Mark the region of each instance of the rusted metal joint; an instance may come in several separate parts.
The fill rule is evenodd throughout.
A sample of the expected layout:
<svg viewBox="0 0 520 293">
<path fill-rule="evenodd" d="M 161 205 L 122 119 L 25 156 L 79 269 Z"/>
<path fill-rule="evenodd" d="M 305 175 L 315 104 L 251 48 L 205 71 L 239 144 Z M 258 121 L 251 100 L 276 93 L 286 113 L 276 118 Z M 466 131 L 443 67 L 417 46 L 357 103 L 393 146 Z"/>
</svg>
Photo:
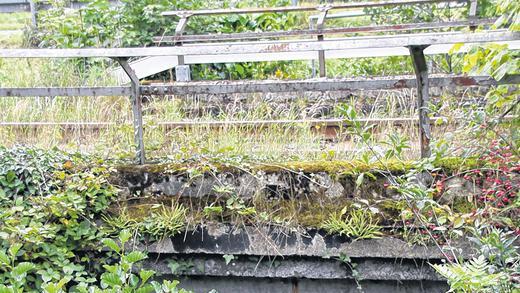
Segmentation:
<svg viewBox="0 0 520 293">
<path fill-rule="evenodd" d="M 334 7 L 330 4 L 322 4 L 324 5 L 320 5 L 315 9 L 321 12 L 327 12 Z"/>
<path fill-rule="evenodd" d="M 188 18 L 194 14 L 193 11 L 176 11 L 175 15 L 181 18 Z"/>
</svg>

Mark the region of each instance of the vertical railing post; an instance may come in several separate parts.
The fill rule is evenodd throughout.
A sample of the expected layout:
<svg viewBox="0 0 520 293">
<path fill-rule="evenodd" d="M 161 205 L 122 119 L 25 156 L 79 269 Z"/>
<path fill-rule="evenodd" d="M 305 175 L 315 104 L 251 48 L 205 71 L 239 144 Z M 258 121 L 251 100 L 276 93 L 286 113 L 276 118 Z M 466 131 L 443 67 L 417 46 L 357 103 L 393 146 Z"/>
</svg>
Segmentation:
<svg viewBox="0 0 520 293">
<path fill-rule="evenodd" d="M 31 17 L 31 22 L 33 29 L 37 29 L 37 5 L 34 0 L 33 0 L 29 1 L 29 2 Z"/>
<path fill-rule="evenodd" d="M 471 21 L 476 21 L 477 19 L 477 4 L 478 6 L 477 0 L 469 0 L 469 6 L 468 19 Z M 471 31 L 476 31 L 474 30 L 478 27 L 476 25 L 472 25 L 469 27 Z"/>
<path fill-rule="evenodd" d="M 321 12 L 317 20 L 317 29 L 321 31 L 324 27 L 326 18 L 329 8 L 330 10 L 330 6 L 322 6 L 317 9 Z M 325 53 L 325 51 L 324 50 L 320 50 L 318 51 L 319 71 L 319 76 L 322 77 L 326 77 Z M 317 36 L 318 41 L 323 41 L 325 37 L 321 34 Z"/>
<path fill-rule="evenodd" d="M 428 107 L 430 102 L 429 93 L 428 66 L 424 54 L 424 49 L 428 46 L 410 46 L 409 49 L 412 59 L 416 76 L 417 86 L 417 104 L 419 115 L 419 130 L 420 142 L 421 158 L 428 158 L 431 154 L 430 144 L 431 138 L 430 121 L 428 116 L 429 112 Z"/>
<path fill-rule="evenodd" d="M 190 66 L 185 64 L 184 55 L 178 55 L 178 63 L 175 69 L 176 77 L 176 81 L 190 81 L 191 79 Z M 191 13 L 186 12 L 181 14 L 180 13 L 180 18 L 175 30 L 175 34 L 174 45 L 179 46 L 183 45 L 180 39 L 183 33 L 189 19 Z"/>
<path fill-rule="evenodd" d="M 140 89 L 140 84 L 139 79 L 133 70 L 128 63 L 126 58 L 115 58 L 120 65 L 123 69 L 130 79 L 132 92 L 130 97 L 132 105 L 133 118 L 134 136 L 135 142 L 137 146 L 136 155 L 139 164 L 145 164 L 145 154 L 143 132 L 142 104 Z"/>
</svg>

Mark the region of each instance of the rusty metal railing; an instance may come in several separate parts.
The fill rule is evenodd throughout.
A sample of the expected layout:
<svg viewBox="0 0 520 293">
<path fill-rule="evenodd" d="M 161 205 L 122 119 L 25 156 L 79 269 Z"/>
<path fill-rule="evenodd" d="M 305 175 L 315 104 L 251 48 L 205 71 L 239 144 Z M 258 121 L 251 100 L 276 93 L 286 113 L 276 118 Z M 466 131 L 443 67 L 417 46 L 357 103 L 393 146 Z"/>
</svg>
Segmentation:
<svg viewBox="0 0 520 293">
<path fill-rule="evenodd" d="M 96 48 L 74 49 L 8 49 L 0 50 L 0 58 L 55 58 L 100 57 L 111 58 L 118 62 L 131 81 L 129 87 L 24 88 L 0 88 L 0 96 L 44 96 L 55 95 L 66 96 L 89 95 L 127 95 L 131 97 L 138 163 L 143 164 L 146 160 L 143 133 L 142 108 L 142 96 L 147 95 L 210 93 L 266 92 L 301 91 L 318 91 L 417 87 L 419 118 L 419 132 L 421 144 L 421 154 L 424 158 L 430 154 L 430 122 L 428 116 L 429 87 L 438 86 L 464 86 L 495 85 L 500 83 L 488 77 L 444 76 L 429 76 L 424 51 L 427 46 L 439 44 L 472 43 L 520 40 L 520 33 L 503 30 L 494 30 L 470 33 L 454 32 L 352 37 L 331 39 L 323 39 L 324 34 L 426 29 L 467 26 L 472 27 L 482 24 L 488 24 L 493 20 L 478 20 L 471 14 L 476 11 L 476 1 L 470 0 L 470 19 L 445 23 L 430 23 L 393 25 L 374 27 L 342 28 L 330 28 L 326 29 L 322 26 L 314 30 L 291 32 L 273 32 L 234 34 L 225 34 L 218 36 L 186 36 L 182 34 L 190 16 L 241 13 L 287 12 L 296 11 L 311 11 L 316 10 L 321 12 L 319 23 L 324 24 L 328 10 L 339 9 L 450 2 L 468 2 L 468 0 L 395 0 L 391 1 L 354 3 L 311 7 L 289 7 L 188 11 L 173 11 L 162 13 L 168 16 L 175 15 L 181 17 L 174 37 L 167 36 L 174 46 L 138 48 Z M 282 81 L 182 82 L 159 85 L 142 85 L 128 62 L 129 57 L 158 56 L 178 56 L 180 65 L 184 55 L 232 55 L 281 52 L 318 52 L 322 60 L 323 69 L 320 65 L 320 75 L 325 76 L 324 53 L 327 50 L 390 48 L 408 48 L 414 65 L 416 77 L 399 77 L 356 79 Z M 294 35 L 317 37 L 313 39 L 295 40 L 243 41 L 249 39 L 276 38 Z M 513 76 L 499 82 L 520 84 L 520 76 Z M 221 42 L 239 39 L 239 42 Z M 201 43 L 207 41 L 219 41 L 216 43 Z M 180 46 L 184 42 L 197 42 Z"/>
</svg>

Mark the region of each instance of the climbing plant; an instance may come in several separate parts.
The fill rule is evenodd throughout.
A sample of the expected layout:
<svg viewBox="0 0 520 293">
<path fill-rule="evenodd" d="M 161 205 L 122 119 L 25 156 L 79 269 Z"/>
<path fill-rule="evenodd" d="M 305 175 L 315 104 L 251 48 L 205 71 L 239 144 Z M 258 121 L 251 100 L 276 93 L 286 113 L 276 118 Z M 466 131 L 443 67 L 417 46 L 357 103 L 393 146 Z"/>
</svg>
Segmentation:
<svg viewBox="0 0 520 293">
<path fill-rule="evenodd" d="M 130 231 L 137 232 L 132 226 L 124 226 L 118 238 L 119 244 L 107 237 L 114 235 L 121 230 L 111 230 L 107 225 L 117 226 L 116 220 L 109 221 L 105 213 L 116 197 L 117 189 L 108 180 L 112 170 L 109 164 L 98 158 L 76 154 L 70 154 L 56 150 L 43 150 L 19 146 L 11 148 L 0 147 L 0 284 L 0 292 L 102 292 L 144 292 L 186 292 L 176 287 L 179 282 L 147 283 L 153 272 L 141 270 L 138 276 L 131 272 L 132 266 L 145 258 L 144 254 L 140 252 L 125 253 L 124 245 L 130 238 Z M 164 208 L 143 221 L 143 225 L 139 232 L 153 239 L 173 235 L 184 229 L 186 209 L 180 205 L 171 210 Z M 118 265 L 102 265 L 114 261 L 109 253 L 100 252 L 98 248 L 101 242 L 110 248 L 119 260 Z M 105 224 L 100 219 L 107 219 Z"/>
<path fill-rule="evenodd" d="M 96 223 L 96 219 L 114 197 L 116 189 L 107 182 L 108 168 L 102 164 L 89 167 L 84 167 L 85 159 L 78 155 L 69 155 L 56 150 L 46 151 L 20 147 L 10 149 L 0 148 L 0 220 L 0 250 L 9 251 L 10 260 L 3 263 L 9 263 L 17 277 L 22 275 L 13 264 L 31 260 L 33 265 L 24 267 L 22 284 L 16 277 L 10 281 L 5 269 L 10 267 L 1 267 L 5 274 L 0 274 L 0 279 L 16 287 L 23 287 L 25 291 L 38 291 L 44 283 L 59 280 L 64 277 L 70 279 L 72 284 L 78 285 L 91 283 L 95 280 L 90 276 L 98 267 L 92 255 L 84 250 L 90 247 L 94 248 L 102 236 Z"/>
</svg>

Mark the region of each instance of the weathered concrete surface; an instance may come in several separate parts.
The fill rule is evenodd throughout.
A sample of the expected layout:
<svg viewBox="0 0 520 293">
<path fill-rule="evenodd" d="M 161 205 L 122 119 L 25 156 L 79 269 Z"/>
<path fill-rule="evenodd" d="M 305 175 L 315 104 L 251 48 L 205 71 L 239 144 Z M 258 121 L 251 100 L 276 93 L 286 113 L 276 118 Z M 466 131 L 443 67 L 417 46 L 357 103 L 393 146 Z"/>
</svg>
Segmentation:
<svg viewBox="0 0 520 293">
<path fill-rule="evenodd" d="M 339 173 L 331 174 L 324 172 L 305 172 L 288 170 L 268 173 L 260 171 L 253 174 L 237 170 L 225 172 L 213 173 L 208 172 L 201 176 L 191 179 L 187 173 L 173 170 L 150 171 L 151 167 L 120 167 L 117 174 L 112 177 L 112 182 L 121 188 L 121 196 L 148 195 L 177 196 L 199 198 L 219 195 L 214 188 L 220 186 L 232 186 L 236 194 L 243 198 L 252 198 L 256 196 L 261 196 L 267 198 L 279 198 L 283 199 L 307 197 L 322 197 L 333 198 L 344 197 L 348 198 L 387 199 L 398 199 L 401 197 L 393 190 L 384 188 L 384 184 L 389 182 L 382 176 L 375 179 L 367 178 L 360 187 L 355 182 L 357 177 Z"/>
<path fill-rule="evenodd" d="M 244 226 L 239 228 L 227 225 L 220 224 L 198 229 L 153 243 L 135 243 L 131 245 L 134 249 L 147 250 L 149 257 L 142 265 L 157 271 L 159 278 L 180 279 L 182 287 L 199 292 L 376 292 L 445 292 L 448 288 L 446 282 L 439 277 L 429 264 L 440 262 L 443 255 L 436 247 L 411 246 L 399 239 L 388 237 L 377 239 L 353 241 L 347 237 L 329 236 L 315 230 L 303 231 L 290 231 L 282 228 Z M 362 285 L 363 291 L 358 291 L 356 280 Z M 346 261 L 344 256 L 349 256 L 350 260 Z M 356 274 L 352 273 L 355 266 Z"/>
<path fill-rule="evenodd" d="M 327 235 L 321 231 L 311 230 L 291 231 L 287 229 L 268 227 L 255 227 L 247 226 L 239 228 L 222 224 L 215 224 L 193 230 L 180 235 L 147 245 L 141 244 L 137 246 L 152 253 L 165 254 L 218 254 L 278 256 L 294 256 L 335 257 L 345 254 L 351 257 L 368 258 L 413 259 L 442 259 L 443 255 L 439 249 L 433 246 L 427 247 L 414 245 L 410 245 L 404 241 L 393 237 L 384 237 L 380 239 L 372 239 L 353 241 L 347 237 L 332 235 Z M 452 249 L 457 249 L 457 255 L 470 256 L 472 246 L 460 243 L 452 243 L 452 246 L 443 247 L 446 253 Z"/>
<path fill-rule="evenodd" d="M 152 255 L 143 265 L 148 268 L 153 268 L 159 275 L 206 276 L 226 276 L 241 277 L 297 279 L 303 278 L 308 279 L 355 279 L 349 266 L 337 258 L 281 257 L 249 256 L 235 256 L 227 265 L 223 255 L 203 255 L 199 254 L 181 255 L 174 255 L 164 254 L 162 255 Z M 412 260 L 394 259 L 353 258 L 351 263 L 355 265 L 360 280 L 398 280 L 402 281 L 421 280 L 442 281 L 425 260 L 414 261 Z"/>
<path fill-rule="evenodd" d="M 143 265 L 158 272 L 158 278 L 180 279 L 183 287 L 199 292 L 250 292 L 358 292 L 356 281 L 361 283 L 364 292 L 444 292 L 448 289 L 445 282 L 434 271 L 428 263 L 438 263 L 445 255 L 436 247 L 413 246 L 400 239 L 388 236 L 382 238 L 356 241 L 345 236 L 329 235 L 318 229 L 254 225 L 250 222 L 246 225 L 215 223 L 200 224 L 182 234 L 155 242 L 142 242 L 130 244 L 134 249 L 147 250 L 149 257 Z M 352 198 L 375 199 L 399 199 L 396 194 L 384 188 L 385 178 L 368 179 L 359 186 L 355 182 L 356 176 L 323 172 L 306 172 L 291 170 L 252 173 L 234 169 L 230 171 L 209 172 L 191 179 L 187 172 L 177 169 L 152 168 L 146 167 L 120 168 L 112 180 L 122 189 L 121 196 L 129 198 L 139 195 L 146 195 L 146 202 L 179 197 L 186 202 L 200 202 L 221 197 L 214 189 L 219 186 L 233 186 L 235 194 L 246 199 L 261 198 L 266 202 L 293 200 L 300 202 L 308 199 L 318 202 L 323 199 L 332 204 L 340 203 L 345 198 L 350 202 Z M 471 245 L 453 243 L 443 248 L 445 252 L 455 248 L 458 255 L 471 256 Z M 431 178 L 417 178 L 418 183 L 428 184 Z M 344 256 L 351 257 L 351 263 L 343 262 Z M 356 267 L 356 275 L 352 270 L 353 263 Z"/>
<path fill-rule="evenodd" d="M 247 293 L 315 293 L 319 292 L 326 293 L 358 293 L 362 292 L 369 293 L 416 293 L 420 292 L 429 293 L 445 293 L 449 288 L 446 283 L 433 281 L 410 281 L 406 282 L 396 281 L 358 281 L 363 288 L 358 290 L 358 284 L 353 280 L 335 280 L 285 279 L 259 278 L 221 277 L 193 277 L 191 278 L 182 278 L 180 286 L 198 293 L 204 293 L 208 292 L 217 293 L 232 293 L 236 292 Z"/>
</svg>

